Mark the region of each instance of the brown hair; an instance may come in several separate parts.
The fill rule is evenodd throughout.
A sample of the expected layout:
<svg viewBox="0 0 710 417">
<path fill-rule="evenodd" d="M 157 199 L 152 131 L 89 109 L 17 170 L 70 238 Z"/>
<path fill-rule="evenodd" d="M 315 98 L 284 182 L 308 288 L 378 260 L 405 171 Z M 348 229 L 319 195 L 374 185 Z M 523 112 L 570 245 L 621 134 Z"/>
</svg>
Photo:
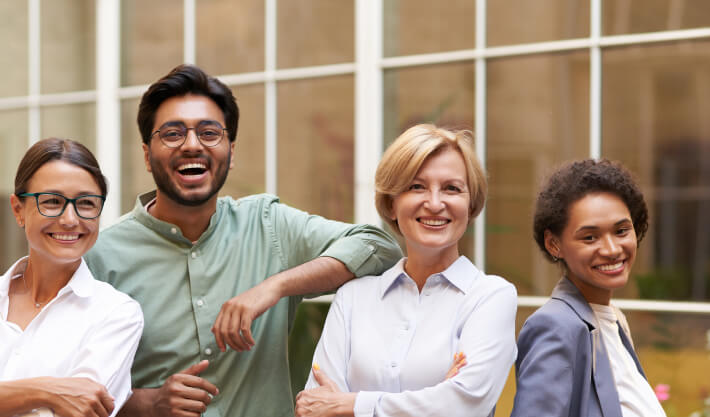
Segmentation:
<svg viewBox="0 0 710 417">
<path fill-rule="evenodd" d="M 18 167 L 15 179 L 15 189 L 14 194 L 19 197 L 20 194 L 27 192 L 27 187 L 28 183 L 36 171 L 44 165 L 49 162 L 57 160 L 65 161 L 71 164 L 82 168 L 90 173 L 98 185 L 104 197 L 107 193 L 107 183 L 93 154 L 82 144 L 73 140 L 56 138 L 48 138 L 39 141 L 30 147 L 23 157 Z"/>
<path fill-rule="evenodd" d="M 439 128 L 431 124 L 420 124 L 410 128 L 400 135 L 386 150 L 378 166 L 375 177 L 375 183 L 376 189 L 375 202 L 377 210 L 382 219 L 395 231 L 401 234 L 396 221 L 392 220 L 392 204 L 394 197 L 405 191 L 417 174 L 419 170 L 428 158 L 446 149 L 454 149 L 462 155 L 466 169 L 466 176 L 470 193 L 469 223 L 477 216 L 484 207 L 487 191 L 487 181 L 486 176 L 475 153 L 475 147 L 472 133 L 467 130 L 461 130 L 455 131 Z"/>
</svg>

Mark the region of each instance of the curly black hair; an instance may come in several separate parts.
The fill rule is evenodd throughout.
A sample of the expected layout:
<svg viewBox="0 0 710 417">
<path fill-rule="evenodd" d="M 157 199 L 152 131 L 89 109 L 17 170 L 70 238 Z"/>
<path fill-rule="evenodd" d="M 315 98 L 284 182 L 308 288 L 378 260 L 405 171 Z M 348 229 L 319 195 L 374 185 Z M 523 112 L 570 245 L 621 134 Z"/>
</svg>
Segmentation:
<svg viewBox="0 0 710 417">
<path fill-rule="evenodd" d="M 608 192 L 616 195 L 621 198 L 629 210 L 638 243 L 642 240 L 648 228 L 648 211 L 643 195 L 630 172 L 619 163 L 603 159 L 599 160 L 587 159 L 564 164 L 556 170 L 543 184 L 536 200 L 533 224 L 533 236 L 538 246 L 550 261 L 557 262 L 556 258 L 549 254 L 545 247 L 544 232 L 548 230 L 559 237 L 567 223 L 569 206 L 588 194 L 596 192 Z"/>
</svg>

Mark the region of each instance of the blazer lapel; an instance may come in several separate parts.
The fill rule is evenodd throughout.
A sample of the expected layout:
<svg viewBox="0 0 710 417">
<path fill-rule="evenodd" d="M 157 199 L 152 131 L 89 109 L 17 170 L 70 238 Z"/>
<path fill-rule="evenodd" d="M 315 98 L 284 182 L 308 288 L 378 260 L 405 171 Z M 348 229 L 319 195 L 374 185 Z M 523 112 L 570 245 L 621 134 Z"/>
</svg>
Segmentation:
<svg viewBox="0 0 710 417">
<path fill-rule="evenodd" d="M 598 403 L 604 417 L 622 417 L 617 391 L 607 352 L 603 342 L 597 321 L 592 309 L 574 284 L 564 277 L 558 282 L 550 297 L 563 301 L 571 307 L 575 312 L 587 325 L 590 331 L 590 336 L 592 355 L 592 376 L 596 391 Z"/>
</svg>

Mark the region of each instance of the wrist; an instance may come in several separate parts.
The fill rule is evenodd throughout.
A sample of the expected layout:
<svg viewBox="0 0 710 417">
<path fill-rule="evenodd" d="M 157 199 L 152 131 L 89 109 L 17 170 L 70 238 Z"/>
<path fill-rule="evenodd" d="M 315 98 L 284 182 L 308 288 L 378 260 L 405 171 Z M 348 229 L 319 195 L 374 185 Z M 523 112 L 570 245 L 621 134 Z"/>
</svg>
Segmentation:
<svg viewBox="0 0 710 417">
<path fill-rule="evenodd" d="M 342 393 L 339 400 L 337 415 L 343 417 L 354 417 L 354 407 L 357 393 Z"/>
</svg>

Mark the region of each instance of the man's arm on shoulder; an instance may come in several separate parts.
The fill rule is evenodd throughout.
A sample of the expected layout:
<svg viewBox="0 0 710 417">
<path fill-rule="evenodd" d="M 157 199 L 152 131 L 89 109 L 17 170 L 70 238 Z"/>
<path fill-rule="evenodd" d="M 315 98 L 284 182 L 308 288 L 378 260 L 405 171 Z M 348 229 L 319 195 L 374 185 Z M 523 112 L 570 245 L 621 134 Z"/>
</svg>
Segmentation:
<svg viewBox="0 0 710 417">
<path fill-rule="evenodd" d="M 219 347 L 223 352 L 227 345 L 238 351 L 249 350 L 255 344 L 251 331 L 251 322 L 284 297 L 289 296 L 320 293 L 334 290 L 355 276 L 378 274 L 392 266 L 402 255 L 396 240 L 382 230 L 372 225 L 355 225 L 326 219 L 281 204 L 274 198 L 266 208 L 269 228 L 285 270 L 269 277 L 251 289 L 231 299 L 224 304 L 212 329 Z"/>
</svg>

